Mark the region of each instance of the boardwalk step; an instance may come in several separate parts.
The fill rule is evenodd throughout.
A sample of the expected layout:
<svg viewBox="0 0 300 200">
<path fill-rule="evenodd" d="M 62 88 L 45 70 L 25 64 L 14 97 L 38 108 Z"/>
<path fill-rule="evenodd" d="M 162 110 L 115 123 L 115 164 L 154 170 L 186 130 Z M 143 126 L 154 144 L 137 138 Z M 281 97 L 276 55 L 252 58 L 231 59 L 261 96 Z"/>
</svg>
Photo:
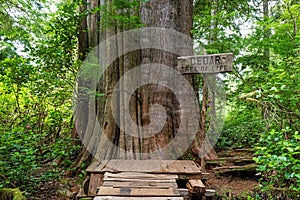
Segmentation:
<svg viewBox="0 0 300 200">
<path fill-rule="evenodd" d="M 143 197 L 175 197 L 180 196 L 177 186 L 176 180 L 178 176 L 173 174 L 169 175 L 170 174 L 154 174 L 142 173 L 130 172 L 114 173 L 106 172 L 104 175 L 103 184 L 100 188 L 97 195 L 102 196 L 117 196 L 138 197 L 136 196 Z"/>
<path fill-rule="evenodd" d="M 179 197 L 180 195 L 177 189 L 178 188 L 166 188 L 168 189 L 160 188 L 142 188 L 122 187 L 124 188 L 107 187 L 101 186 L 99 191 L 98 194 L 100 196 L 117 196 L 136 197 L 174 197 L 178 196 Z"/>
<path fill-rule="evenodd" d="M 83 192 L 81 196 L 95 197 L 95 200 L 139 200 L 137 199 L 146 200 L 182 200 L 189 199 L 191 196 L 198 197 L 212 194 L 214 192 L 206 190 L 205 186 L 206 179 L 209 179 L 210 174 L 201 172 L 201 167 L 193 161 L 189 160 L 108 160 L 110 161 L 93 162 L 87 170 L 90 175 L 89 185 L 87 184 L 88 191 Z"/>
<path fill-rule="evenodd" d="M 101 196 L 97 196 L 99 197 L 95 197 L 94 200 L 182 200 L 185 198 L 181 197 L 150 197 L 152 198 L 146 197 L 122 197 L 106 196 L 107 197 Z"/>
</svg>

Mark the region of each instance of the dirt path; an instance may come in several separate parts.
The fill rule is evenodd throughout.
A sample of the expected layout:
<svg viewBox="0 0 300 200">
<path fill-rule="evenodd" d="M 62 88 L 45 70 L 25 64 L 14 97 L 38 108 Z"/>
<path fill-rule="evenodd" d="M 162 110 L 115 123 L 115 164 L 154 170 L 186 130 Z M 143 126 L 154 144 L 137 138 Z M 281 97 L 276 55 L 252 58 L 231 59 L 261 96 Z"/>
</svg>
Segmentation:
<svg viewBox="0 0 300 200">
<path fill-rule="evenodd" d="M 239 150 L 223 151 L 218 153 L 219 159 L 215 160 L 207 161 L 208 172 L 212 174 L 212 178 L 207 180 L 210 187 L 216 190 L 217 195 L 223 199 L 236 199 L 234 198 L 243 199 L 247 199 L 247 196 L 254 192 L 255 188 L 259 185 L 258 181 L 258 177 L 256 176 L 255 165 L 254 161 L 252 159 L 253 155 L 253 151 L 250 149 L 237 149 Z"/>
</svg>

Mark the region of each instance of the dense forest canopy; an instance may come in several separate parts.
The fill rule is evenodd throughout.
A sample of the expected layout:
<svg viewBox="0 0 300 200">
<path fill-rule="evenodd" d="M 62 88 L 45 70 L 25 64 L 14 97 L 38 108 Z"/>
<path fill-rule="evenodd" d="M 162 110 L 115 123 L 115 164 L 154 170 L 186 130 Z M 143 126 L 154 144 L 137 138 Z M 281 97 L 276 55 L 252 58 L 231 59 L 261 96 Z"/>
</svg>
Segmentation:
<svg viewBox="0 0 300 200">
<path fill-rule="evenodd" d="M 233 72 L 221 75 L 222 82 L 215 76 L 211 79 L 215 85 L 222 84 L 226 89 L 226 116 L 222 119 L 226 122 L 215 146 L 216 152 L 228 149 L 255 148 L 255 161 L 258 165 L 257 176 L 260 182 L 260 188 L 256 198 L 265 193 L 271 195 L 274 189 L 286 192 L 286 196 L 299 193 L 300 187 L 300 150 L 299 146 L 300 112 L 300 2 L 296 0 L 251 0 L 211 0 L 179 1 L 137 0 L 77 1 L 69 0 L 57 3 L 53 11 L 54 2 L 46 1 L 1 1 L 0 12 L 0 97 L 0 188 L 19 188 L 27 198 L 32 198 L 40 192 L 43 185 L 50 182 L 54 188 L 67 177 L 79 177 L 81 183 L 85 175 L 84 171 L 92 160 L 92 156 L 82 144 L 74 122 L 74 113 L 76 98 L 73 88 L 78 88 L 78 71 L 89 52 L 107 37 L 126 31 L 143 27 L 155 26 L 173 29 L 193 38 L 194 46 L 186 54 L 208 54 L 232 52 L 235 56 Z M 119 51 L 120 58 L 111 65 L 104 78 L 99 80 L 97 101 L 98 115 L 102 124 L 107 123 L 107 135 L 113 137 L 117 134 L 119 138 L 116 142 L 132 153 L 120 156 L 136 158 L 135 152 L 146 146 L 147 151 L 164 144 L 158 142 L 156 147 L 149 144 L 162 138 L 153 138 L 143 144 L 119 130 L 105 103 L 110 97 L 106 92 L 112 89 L 125 72 L 138 65 L 153 61 L 168 65 L 176 65 L 177 55 L 152 49 L 130 52 L 125 56 Z M 148 109 L 150 104 L 163 102 L 169 114 L 177 105 L 168 89 L 150 85 L 135 93 L 140 99 L 131 100 L 131 118 L 138 124 L 148 124 L 149 116 L 143 111 Z M 201 98 L 198 103 L 199 113 L 205 110 L 204 123 L 201 130 L 207 130 L 215 125 L 214 112 L 218 107 L 212 91 L 207 93 L 204 78 L 200 75 L 186 77 Z M 174 130 L 177 125 L 170 119 L 162 135 L 169 137 L 164 142 L 168 143 L 174 135 Z M 193 147 L 183 154 L 182 159 L 199 159 L 197 144 L 193 143 Z M 101 149 L 112 153 L 102 155 L 111 156 L 116 153 L 115 149 Z M 154 98 L 147 96 L 148 91 L 155 92 Z M 115 76 L 112 82 L 107 82 L 109 75 Z M 207 102 L 202 102 L 207 94 Z M 167 15 L 166 20 L 160 20 Z"/>
</svg>

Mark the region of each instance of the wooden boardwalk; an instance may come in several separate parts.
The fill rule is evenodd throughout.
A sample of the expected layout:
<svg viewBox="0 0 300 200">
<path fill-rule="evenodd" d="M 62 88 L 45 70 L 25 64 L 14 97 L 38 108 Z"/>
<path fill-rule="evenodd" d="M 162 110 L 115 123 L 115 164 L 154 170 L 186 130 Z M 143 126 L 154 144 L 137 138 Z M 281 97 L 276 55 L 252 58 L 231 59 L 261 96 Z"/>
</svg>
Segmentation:
<svg viewBox="0 0 300 200">
<path fill-rule="evenodd" d="M 103 184 L 98 191 L 97 196 L 107 196 L 130 197 L 180 197 L 180 193 L 179 193 L 176 181 L 178 177 L 175 175 L 156 174 L 140 173 L 125 172 L 117 173 L 110 173 L 106 172 L 104 175 Z"/>
<path fill-rule="evenodd" d="M 206 191 L 208 191 L 204 183 L 208 176 L 208 173 L 202 173 L 199 166 L 194 162 L 187 160 L 110 160 L 108 161 L 96 162 L 89 166 L 86 172 L 90 173 L 90 178 L 85 187 L 85 192 L 81 196 L 95 197 L 94 200 L 107 200 L 124 199 L 135 200 L 139 199 L 168 200 L 180 200 L 189 199 L 190 196 L 205 196 Z M 180 187 L 177 183 L 181 183 Z"/>
</svg>

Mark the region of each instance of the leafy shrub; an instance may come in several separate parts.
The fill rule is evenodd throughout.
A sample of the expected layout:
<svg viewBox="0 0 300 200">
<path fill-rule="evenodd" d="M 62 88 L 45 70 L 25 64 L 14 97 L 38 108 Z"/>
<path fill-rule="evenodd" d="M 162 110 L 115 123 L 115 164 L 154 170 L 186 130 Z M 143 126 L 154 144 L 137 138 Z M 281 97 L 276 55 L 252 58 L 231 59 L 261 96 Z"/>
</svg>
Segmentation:
<svg viewBox="0 0 300 200">
<path fill-rule="evenodd" d="M 246 148 L 250 148 L 255 146 L 259 139 L 260 134 L 265 131 L 265 127 L 264 121 L 260 119 L 259 115 L 253 110 L 251 113 L 247 112 L 247 107 L 240 110 L 235 110 L 230 113 L 226 119 L 224 127 L 221 135 L 218 140 L 217 144 L 217 149 L 229 149 Z"/>
<path fill-rule="evenodd" d="M 78 151 L 78 147 L 71 136 L 73 132 L 72 115 L 72 99 L 77 68 L 77 31 L 79 19 L 75 14 L 77 10 L 77 4 L 67 1 L 58 12 L 50 16 L 50 21 L 46 20 L 43 22 L 42 14 L 40 17 L 41 21 L 40 27 L 26 27 L 32 31 L 31 36 L 16 38 L 18 43 L 24 44 L 27 56 L 22 57 L 12 48 L 7 44 L 7 48 L 0 49 L 0 96 L 0 189 L 5 187 L 16 188 L 20 188 L 28 196 L 40 189 L 42 184 L 45 182 L 59 179 L 64 170 L 69 170 L 72 164 L 72 160 Z M 4 34 L 3 38 L 13 44 L 16 42 L 9 39 L 12 39 Z M 38 33 L 38 37 L 33 36 Z M 32 45 L 25 46 L 30 43 Z"/>
<path fill-rule="evenodd" d="M 0 151 L 0 173 L 2 176 L 0 179 L 0 187 L 18 187 L 34 185 L 35 180 L 33 176 L 34 172 L 39 169 L 37 153 L 38 148 L 32 148 L 38 145 L 38 138 L 36 135 L 30 134 L 20 130 L 20 131 L 15 130 L 15 132 L 9 132 L 0 134 L 0 142 L 1 146 Z"/>
<path fill-rule="evenodd" d="M 0 188 L 8 187 L 19 188 L 28 194 L 36 192 L 43 182 L 51 180 L 58 180 L 64 170 L 69 168 L 72 163 L 70 160 L 72 155 L 77 148 L 71 140 L 58 140 L 46 146 L 42 143 L 47 135 L 45 134 L 36 134 L 31 131 L 26 131 L 28 130 L 18 128 L 19 130 L 16 129 L 11 132 L 7 132 L 0 134 Z M 60 165 L 55 164 L 59 161 Z"/>
<path fill-rule="evenodd" d="M 254 159 L 259 166 L 257 169 L 261 178 L 261 185 L 263 190 L 269 190 L 275 188 L 289 188 L 296 191 L 300 192 L 300 147 L 299 145 L 300 137 L 299 133 L 288 128 L 281 131 L 272 130 L 268 133 L 262 134 L 258 144 L 256 148 L 256 153 L 257 157 Z"/>
</svg>

